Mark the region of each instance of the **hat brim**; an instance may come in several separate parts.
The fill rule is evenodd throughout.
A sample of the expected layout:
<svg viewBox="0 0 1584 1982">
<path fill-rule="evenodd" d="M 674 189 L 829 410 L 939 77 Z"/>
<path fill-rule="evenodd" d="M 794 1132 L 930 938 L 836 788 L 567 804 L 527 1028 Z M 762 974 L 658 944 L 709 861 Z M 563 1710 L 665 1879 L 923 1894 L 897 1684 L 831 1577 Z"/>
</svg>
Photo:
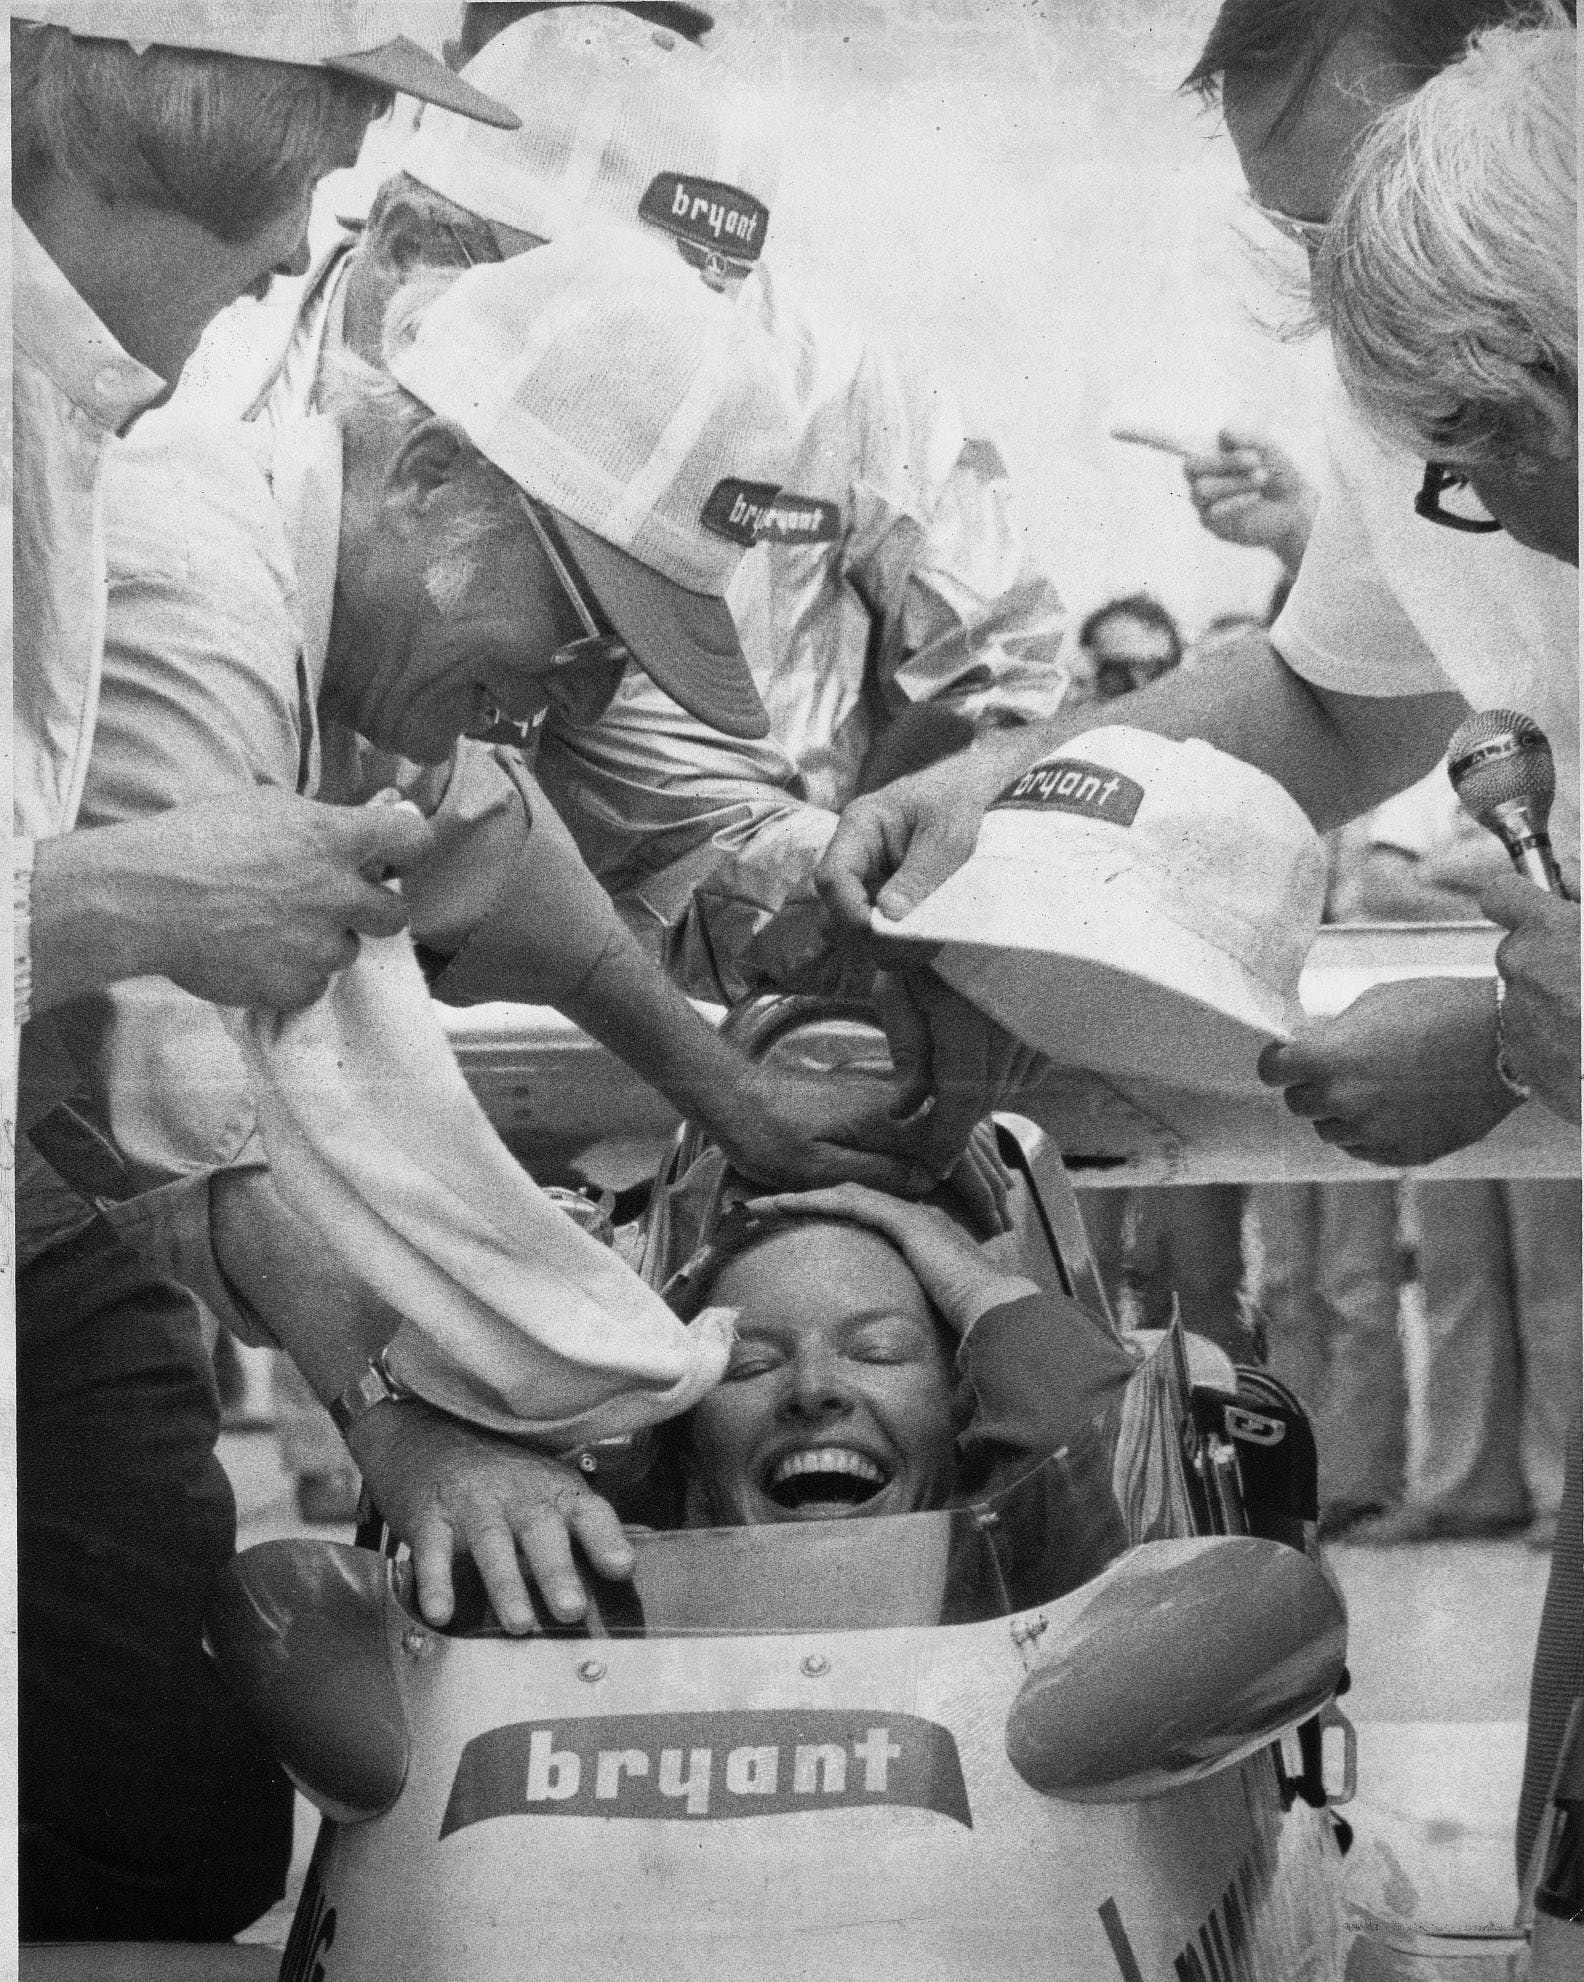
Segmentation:
<svg viewBox="0 0 1584 1982">
<path fill-rule="evenodd" d="M 1015 1036 L 1061 1065 L 1202 1092 L 1244 1094 L 1261 1090 L 1256 1064 L 1265 1045 L 1291 1039 L 1297 1006 L 1204 938 L 1173 921 L 1129 868 L 1087 873 L 1045 863 L 972 859 L 902 922 L 872 917 L 873 933 L 881 943 L 940 944 L 930 962 L 936 973 Z"/>
<path fill-rule="evenodd" d="M 521 128 L 521 119 L 506 106 L 468 83 L 408 37 L 401 36 L 367 51 L 324 58 L 323 66 L 370 81 L 498 128 L 512 130 Z"/>
<path fill-rule="evenodd" d="M 554 510 L 576 563 L 638 665 L 689 714 L 728 736 L 748 740 L 767 738 L 771 726 L 726 604 L 719 596 L 690 591 Z"/>
</svg>

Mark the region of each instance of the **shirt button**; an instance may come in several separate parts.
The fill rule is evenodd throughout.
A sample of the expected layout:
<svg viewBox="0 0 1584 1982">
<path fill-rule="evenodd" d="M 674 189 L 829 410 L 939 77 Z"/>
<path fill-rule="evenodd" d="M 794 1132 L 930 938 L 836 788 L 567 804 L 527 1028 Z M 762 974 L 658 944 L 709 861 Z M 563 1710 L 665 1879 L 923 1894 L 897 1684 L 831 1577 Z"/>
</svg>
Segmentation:
<svg viewBox="0 0 1584 1982">
<path fill-rule="evenodd" d="M 94 382 L 94 389 L 101 399 L 108 400 L 115 396 L 120 386 L 120 375 L 116 368 L 107 365 L 97 373 Z"/>
</svg>

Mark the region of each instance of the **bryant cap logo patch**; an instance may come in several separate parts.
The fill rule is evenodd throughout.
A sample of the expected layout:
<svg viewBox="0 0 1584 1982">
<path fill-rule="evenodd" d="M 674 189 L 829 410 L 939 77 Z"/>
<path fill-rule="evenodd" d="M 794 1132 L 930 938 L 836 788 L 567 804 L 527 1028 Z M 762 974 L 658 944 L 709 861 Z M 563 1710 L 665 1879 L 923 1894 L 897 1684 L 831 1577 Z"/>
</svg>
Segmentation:
<svg viewBox="0 0 1584 1982">
<path fill-rule="evenodd" d="M 657 173 L 639 202 L 639 217 L 700 250 L 744 266 L 758 261 L 769 220 L 769 210 L 751 194 L 726 183 L 673 172 Z"/>
<path fill-rule="evenodd" d="M 1020 809 L 1055 809 L 1128 827 L 1132 824 L 1145 793 L 1142 785 L 1105 767 L 1079 760 L 1057 758 L 1034 767 L 1017 779 L 992 805 L 991 810 Z"/>
<path fill-rule="evenodd" d="M 725 539 L 749 547 L 761 542 L 796 545 L 837 541 L 840 534 L 840 513 L 837 504 L 823 499 L 801 496 L 771 484 L 728 478 L 718 483 L 705 503 L 700 519 L 704 528 Z"/>
</svg>

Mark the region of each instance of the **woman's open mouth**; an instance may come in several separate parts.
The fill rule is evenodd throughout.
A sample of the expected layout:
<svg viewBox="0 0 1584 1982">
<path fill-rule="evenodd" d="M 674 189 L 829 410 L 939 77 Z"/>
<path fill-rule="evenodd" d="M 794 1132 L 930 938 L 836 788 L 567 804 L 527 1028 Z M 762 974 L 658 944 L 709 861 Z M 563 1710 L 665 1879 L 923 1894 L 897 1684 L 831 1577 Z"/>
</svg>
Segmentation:
<svg viewBox="0 0 1584 1982">
<path fill-rule="evenodd" d="M 765 1497 L 793 1518 L 810 1519 L 839 1518 L 862 1512 L 884 1492 L 892 1477 L 891 1470 L 871 1456 L 850 1447 L 828 1446 L 802 1449 L 776 1457 L 765 1467 L 760 1484 Z"/>
</svg>

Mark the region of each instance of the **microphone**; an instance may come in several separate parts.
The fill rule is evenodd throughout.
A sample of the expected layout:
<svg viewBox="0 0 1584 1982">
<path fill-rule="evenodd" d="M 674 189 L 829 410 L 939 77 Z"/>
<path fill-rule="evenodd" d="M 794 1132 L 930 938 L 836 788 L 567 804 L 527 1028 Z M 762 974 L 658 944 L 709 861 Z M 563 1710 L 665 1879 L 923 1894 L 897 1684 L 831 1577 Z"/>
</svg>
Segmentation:
<svg viewBox="0 0 1584 1982">
<path fill-rule="evenodd" d="M 1448 774 L 1461 805 L 1473 818 L 1502 841 L 1517 871 L 1541 888 L 1565 898 L 1567 894 L 1546 826 L 1555 792 L 1555 771 L 1551 748 L 1543 731 L 1523 712 L 1497 708 L 1471 715 L 1454 733 L 1448 749 Z"/>
</svg>

